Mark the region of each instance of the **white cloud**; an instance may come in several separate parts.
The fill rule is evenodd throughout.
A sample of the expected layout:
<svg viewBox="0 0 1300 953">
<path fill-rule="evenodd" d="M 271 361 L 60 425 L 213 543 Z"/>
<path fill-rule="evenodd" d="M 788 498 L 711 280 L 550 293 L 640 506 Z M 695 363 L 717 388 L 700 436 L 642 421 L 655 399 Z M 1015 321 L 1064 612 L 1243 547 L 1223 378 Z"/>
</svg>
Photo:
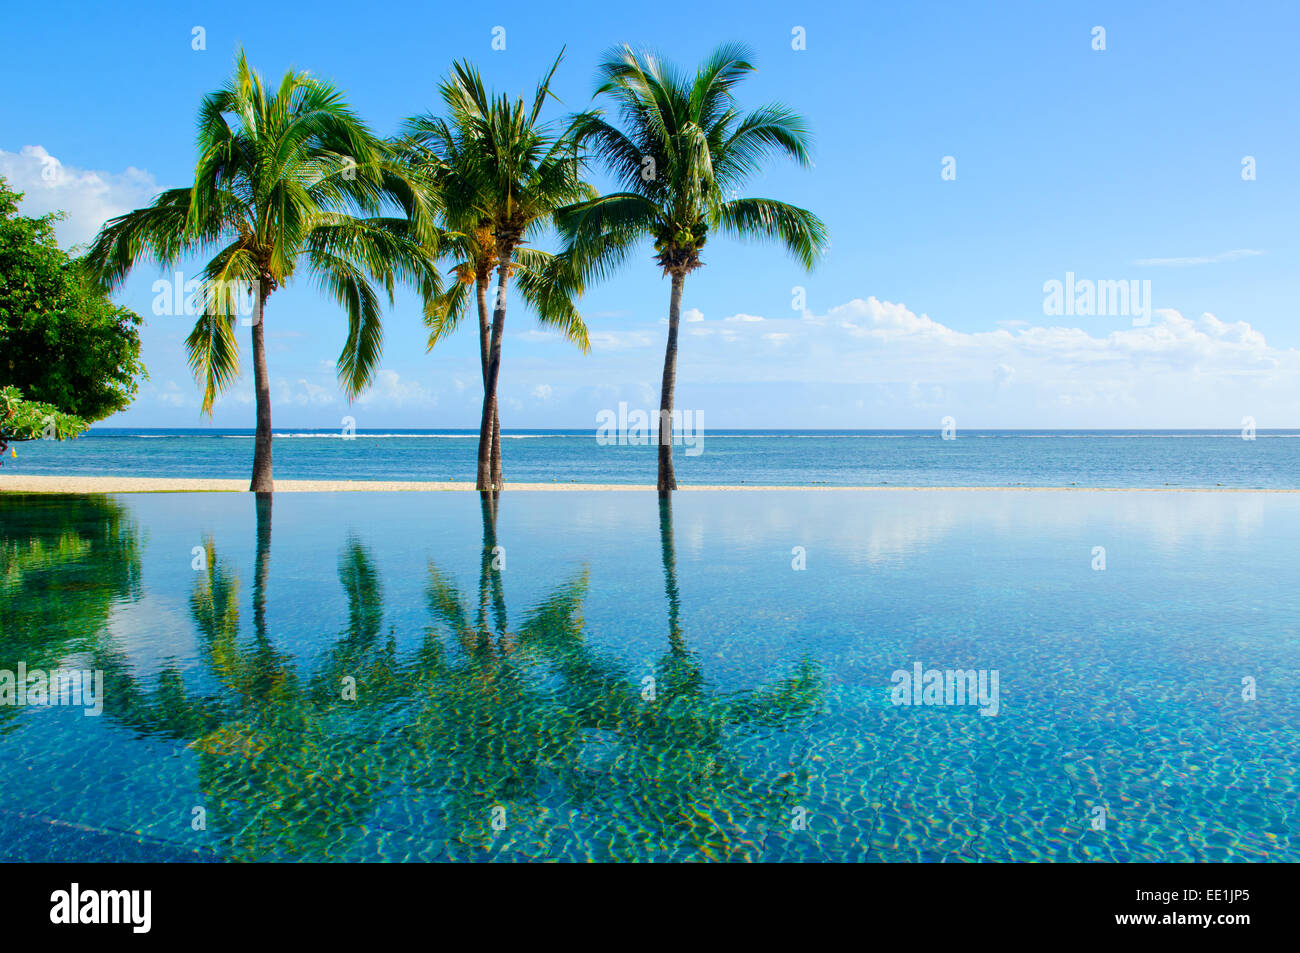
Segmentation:
<svg viewBox="0 0 1300 953">
<path fill-rule="evenodd" d="M 546 401 L 550 399 L 552 395 L 552 389 L 550 385 L 546 384 L 541 384 L 533 389 L 532 395 L 536 400 Z"/>
<path fill-rule="evenodd" d="M 931 362 L 946 355 L 959 355 L 973 360 L 1023 356 L 1060 365 L 1157 363 L 1183 368 L 1194 366 L 1263 370 L 1277 367 L 1280 353 L 1268 347 L 1263 335 L 1244 321 L 1227 323 L 1208 313 L 1195 322 L 1174 310 L 1156 309 L 1159 320 L 1146 327 L 1123 328 L 1099 335 L 1078 327 L 1037 326 L 982 332 L 961 332 L 948 327 L 923 314 L 917 315 L 902 305 L 870 298 L 832 308 L 830 314 L 839 319 L 838 326 L 851 337 L 870 343 L 900 348 L 900 356 L 920 348 L 920 355 Z M 995 362 L 1015 366 L 1014 359 Z"/>
<path fill-rule="evenodd" d="M 699 338 L 730 340 L 728 348 L 683 348 L 678 381 L 706 381 L 727 388 L 757 383 L 839 389 L 844 403 L 820 415 L 828 421 L 878 419 L 898 426 L 916 418 L 909 411 L 947 408 L 981 416 L 991 426 L 1235 426 L 1244 414 L 1268 418 L 1280 427 L 1294 422 L 1294 406 L 1300 406 L 1300 351 L 1271 346 L 1259 330 L 1246 321 L 1225 320 L 1208 313 L 1194 319 L 1170 309 L 1155 310 L 1147 327 L 1117 327 L 1105 318 L 1083 327 L 1002 323 L 990 330 L 960 331 L 898 303 L 871 298 L 850 300 L 810 319 L 794 317 L 697 326 L 686 332 Z M 865 397 L 870 416 L 837 417 L 853 399 Z"/>
<path fill-rule="evenodd" d="M 682 316 L 687 323 L 694 323 L 703 322 L 705 319 L 703 314 L 699 309 L 691 308 L 683 312 Z"/>
<path fill-rule="evenodd" d="M 16 154 L 0 150 L 0 172 L 12 189 L 25 193 L 21 209 L 25 215 L 36 216 L 55 211 L 65 211 L 66 217 L 55 226 L 59 242 L 65 246 L 88 243 L 108 219 L 147 204 L 161 190 L 151 174 L 131 166 L 121 173 L 79 169 L 62 163 L 39 145 L 25 145 Z"/>
<path fill-rule="evenodd" d="M 437 399 L 417 381 L 403 381 L 397 371 L 383 369 L 376 373 L 373 384 L 361 395 L 356 399 L 356 404 L 381 408 L 398 407 L 410 405 L 434 405 Z"/>
</svg>

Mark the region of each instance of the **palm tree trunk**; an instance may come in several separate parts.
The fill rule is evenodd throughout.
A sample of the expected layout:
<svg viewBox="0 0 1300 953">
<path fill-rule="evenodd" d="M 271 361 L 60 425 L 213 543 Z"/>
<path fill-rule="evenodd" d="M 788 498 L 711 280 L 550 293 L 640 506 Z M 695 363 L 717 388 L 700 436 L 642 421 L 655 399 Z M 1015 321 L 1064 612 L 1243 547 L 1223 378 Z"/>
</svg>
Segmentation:
<svg viewBox="0 0 1300 953">
<path fill-rule="evenodd" d="M 483 529 L 483 550 L 481 556 L 479 626 L 485 630 L 487 607 L 490 599 L 498 638 L 505 638 L 507 621 L 501 571 L 495 568 L 493 564 L 497 555 L 494 551 L 498 545 L 496 531 L 498 508 L 498 495 L 493 492 L 484 492 L 480 494 Z"/>
<path fill-rule="evenodd" d="M 254 664 L 257 674 L 253 691 L 258 698 L 268 698 L 274 687 L 274 679 L 279 663 L 267 630 L 266 609 L 272 527 L 273 493 L 258 493 L 255 498 L 256 536 L 255 563 L 253 584 Z"/>
<path fill-rule="evenodd" d="M 675 651 L 682 647 L 682 641 L 680 621 L 680 595 L 677 582 L 672 516 L 672 494 L 662 494 L 659 499 L 659 515 L 662 559 L 665 578 L 665 590 L 669 608 L 669 619 L 670 627 L 669 638 L 670 644 Z"/>
<path fill-rule="evenodd" d="M 273 494 L 267 493 L 258 493 L 255 498 L 256 533 L 255 565 L 253 591 L 254 630 L 259 643 L 266 643 L 266 595 L 270 553 L 272 526 Z"/>
<path fill-rule="evenodd" d="M 501 442 L 499 412 L 499 405 L 494 412 L 493 429 L 494 427 L 491 466 L 491 473 L 493 484 L 498 491 L 504 488 L 501 460 Z"/>
<path fill-rule="evenodd" d="M 493 482 L 491 452 L 493 436 L 496 431 L 498 407 L 497 388 L 501 359 L 501 348 L 509 274 L 509 263 L 513 249 L 503 245 L 500 257 L 502 264 L 498 266 L 497 292 L 484 378 L 484 404 L 481 418 L 476 487 L 479 491 L 499 489 Z"/>
<path fill-rule="evenodd" d="M 256 418 L 255 450 L 250 491 L 260 493 L 273 491 L 271 407 L 265 349 L 263 319 L 266 295 L 259 292 L 253 317 L 252 342 L 255 388 Z"/>
<path fill-rule="evenodd" d="M 660 435 L 658 453 L 658 472 L 657 489 L 662 496 L 677 488 L 673 461 L 672 446 L 673 428 L 672 423 L 681 301 L 684 283 L 684 274 L 673 273 L 669 317 L 669 327 L 662 382 L 660 409 Z"/>
<path fill-rule="evenodd" d="M 489 274 L 486 269 L 476 275 L 476 284 L 480 329 L 481 368 L 483 380 L 486 388 L 489 343 L 489 314 L 487 304 L 487 299 L 489 284 Z M 491 480 L 496 487 L 502 486 L 502 477 L 499 412 L 494 412 L 493 429 L 490 456 Z"/>
</svg>

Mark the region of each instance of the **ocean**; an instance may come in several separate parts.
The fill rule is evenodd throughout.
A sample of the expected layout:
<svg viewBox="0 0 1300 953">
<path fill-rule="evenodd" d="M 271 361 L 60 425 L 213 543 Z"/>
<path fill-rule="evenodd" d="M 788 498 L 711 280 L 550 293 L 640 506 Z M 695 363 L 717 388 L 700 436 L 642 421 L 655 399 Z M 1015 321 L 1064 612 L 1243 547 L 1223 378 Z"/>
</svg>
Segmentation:
<svg viewBox="0 0 1300 953">
<path fill-rule="evenodd" d="M 675 456 L 679 483 L 700 485 L 853 486 L 1032 486 L 1234 488 L 1300 489 L 1300 430 L 1261 430 L 1249 441 L 1238 431 L 960 431 L 955 439 L 943 440 L 937 430 L 857 431 L 722 431 L 703 433 L 698 454 L 678 446 Z M 64 443 L 40 441 L 15 445 L 18 459 L 6 458 L 0 473 L 215 478 L 243 478 L 249 475 L 253 450 L 251 430 L 132 430 L 98 426 L 79 439 Z M 274 433 L 274 476 L 283 479 L 473 481 L 478 433 L 464 430 L 358 431 L 351 440 L 334 430 L 283 430 Z M 656 480 L 656 447 L 601 444 L 592 430 L 507 431 L 503 436 L 503 466 L 506 483 L 648 484 Z"/>
</svg>

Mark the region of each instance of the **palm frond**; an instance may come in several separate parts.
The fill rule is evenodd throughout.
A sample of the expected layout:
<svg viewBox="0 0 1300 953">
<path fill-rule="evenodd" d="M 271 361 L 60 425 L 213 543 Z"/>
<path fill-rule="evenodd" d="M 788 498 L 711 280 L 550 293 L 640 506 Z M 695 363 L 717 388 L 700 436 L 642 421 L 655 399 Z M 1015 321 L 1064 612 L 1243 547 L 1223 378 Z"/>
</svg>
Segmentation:
<svg viewBox="0 0 1300 953">
<path fill-rule="evenodd" d="M 314 270 L 319 284 L 344 309 L 348 323 L 347 338 L 335 366 L 340 384 L 349 400 L 353 399 L 370 385 L 377 370 L 382 347 L 383 336 L 379 298 L 362 270 L 342 256 L 319 253 L 316 257 Z"/>
<path fill-rule="evenodd" d="M 424 323 L 429 332 L 427 348 L 431 351 L 436 344 L 451 335 L 456 329 L 467 312 L 472 285 L 457 281 L 441 294 L 433 296 L 425 301 L 423 309 Z"/>
<path fill-rule="evenodd" d="M 806 268 L 811 269 L 824 251 L 827 240 L 827 231 L 823 222 L 812 212 L 786 203 L 764 198 L 743 198 L 724 203 L 717 209 L 716 218 L 720 229 L 738 238 L 764 237 L 778 240 Z"/>
<path fill-rule="evenodd" d="M 738 185 L 761 170 L 763 160 L 774 154 L 784 155 L 804 167 L 811 165 L 810 135 L 806 124 L 800 116 L 781 104 L 768 104 L 748 114 L 733 128 L 719 149 L 715 169 L 724 189 L 729 185 Z"/>
<path fill-rule="evenodd" d="M 590 347 L 587 328 L 575 303 L 585 290 L 583 276 L 575 261 L 569 256 L 552 254 L 528 247 L 517 251 L 514 259 L 518 265 L 517 282 L 521 297 L 535 312 L 541 325 L 558 331 L 567 340 L 576 345 L 585 353 Z"/>
<path fill-rule="evenodd" d="M 215 400 L 239 374 L 239 357 L 234 328 L 236 317 L 233 313 L 219 314 L 205 311 L 199 318 L 185 342 L 188 364 L 203 391 L 202 412 L 211 416 Z"/>
<path fill-rule="evenodd" d="M 194 233 L 187 225 L 190 212 L 191 189 L 179 188 L 164 191 L 147 207 L 117 216 L 106 223 L 83 258 L 88 274 L 98 282 L 111 290 L 118 288 L 138 261 L 151 259 L 161 267 L 168 268 L 201 243 L 204 237 Z"/>
<path fill-rule="evenodd" d="M 721 110 L 725 110 L 732 99 L 731 89 L 756 68 L 751 64 L 752 52 L 747 46 L 737 43 L 725 43 L 716 48 L 697 71 L 690 93 L 690 111 L 696 122 L 703 126 L 709 126 Z"/>
</svg>

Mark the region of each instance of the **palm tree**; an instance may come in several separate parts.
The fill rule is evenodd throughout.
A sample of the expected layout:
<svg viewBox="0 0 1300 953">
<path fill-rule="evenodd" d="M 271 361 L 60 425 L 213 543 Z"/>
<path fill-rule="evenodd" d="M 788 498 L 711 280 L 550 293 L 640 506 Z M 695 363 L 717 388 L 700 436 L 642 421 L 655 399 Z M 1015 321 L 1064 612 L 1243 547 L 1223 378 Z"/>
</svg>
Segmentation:
<svg viewBox="0 0 1300 953">
<path fill-rule="evenodd" d="M 199 114 L 198 157 L 193 185 L 164 191 L 149 206 L 110 220 L 86 256 L 93 272 L 108 287 L 118 286 L 141 257 L 170 268 L 182 255 L 214 252 L 202 273 L 202 312 L 186 342 L 190 366 L 204 389 L 203 411 L 211 415 L 214 400 L 240 372 L 234 328 L 240 290 L 252 290 L 252 342 L 257 420 L 251 491 L 273 491 L 270 390 L 266 362 L 263 319 L 267 297 L 291 280 L 302 261 L 323 289 L 343 307 L 348 319 L 348 334 L 336 368 L 349 400 L 369 386 L 379 361 L 382 341 L 380 300 L 372 281 L 382 286 L 391 304 L 396 281 L 412 282 L 428 299 L 441 290 L 439 276 L 426 251 L 437 244 L 429 198 L 415 179 L 356 115 L 333 85 L 302 72 L 287 71 L 277 89 L 268 90 L 240 51 L 232 80 L 203 100 Z"/>
<path fill-rule="evenodd" d="M 582 291 L 582 281 L 567 258 L 547 254 L 528 244 L 552 223 L 555 211 L 596 194 L 581 178 L 581 162 L 568 129 L 560 130 L 540 120 L 560 55 L 528 104 L 523 97 L 489 96 L 478 71 L 467 62 L 456 62 L 440 91 L 450 119 L 421 116 L 407 121 L 403 153 L 414 158 L 439 199 L 446 241 L 443 252 L 453 257 L 457 284 L 425 305 L 430 347 L 454 330 L 465 312 L 470 286 L 477 292 L 484 399 L 480 430 L 476 487 L 481 491 L 502 489 L 497 389 L 501 359 L 501 346 L 510 278 L 516 275 L 521 296 L 537 313 L 540 321 L 587 350 L 587 331 L 573 301 Z M 489 325 L 488 287 L 493 270 L 498 282 Z"/>
<path fill-rule="evenodd" d="M 671 280 L 668 336 L 661 390 L 658 489 L 662 495 L 676 488 L 672 451 L 673 413 L 681 300 L 685 276 L 702 265 L 700 254 L 710 229 L 741 238 L 777 239 L 809 270 L 826 246 L 827 234 L 822 220 L 807 210 L 769 198 L 736 198 L 739 188 L 770 155 L 784 155 L 804 166 L 810 165 L 810 137 L 803 119 L 783 105 L 769 104 L 742 114 L 731 90 L 754 68 L 744 47 L 728 44 L 717 48 L 692 77 L 686 77 L 653 55 L 623 46 L 610 50 L 599 68 L 596 96 L 607 95 L 617 106 L 625 129 L 616 128 L 598 110 L 578 116 L 574 123 L 575 140 L 594 150 L 625 190 L 578 203 L 557 215 L 557 223 L 568 244 L 565 252 L 583 274 L 606 274 L 627 258 L 640 237 L 653 238 L 657 263 Z"/>
<path fill-rule="evenodd" d="M 500 265 L 490 219 L 482 214 L 475 189 L 477 151 L 471 130 L 452 125 L 440 117 L 425 114 L 408 119 L 398 149 L 403 158 L 419 170 L 435 197 L 440 214 L 442 257 L 450 259 L 454 280 L 445 292 L 425 302 L 424 320 L 429 332 L 429 350 L 455 330 L 468 309 L 470 290 L 474 291 L 479 329 L 481 373 L 486 386 L 491 336 L 491 315 L 488 302 L 491 275 Z M 539 249 L 516 248 L 512 269 L 524 300 L 537 314 L 541 325 L 554 327 L 585 352 L 589 349 L 588 333 L 573 300 L 581 285 L 563 271 L 566 262 Z M 490 450 L 490 483 L 499 488 L 503 485 L 499 409 L 494 410 Z M 453 84 L 445 83 L 442 88 L 445 99 L 455 94 Z"/>
</svg>

